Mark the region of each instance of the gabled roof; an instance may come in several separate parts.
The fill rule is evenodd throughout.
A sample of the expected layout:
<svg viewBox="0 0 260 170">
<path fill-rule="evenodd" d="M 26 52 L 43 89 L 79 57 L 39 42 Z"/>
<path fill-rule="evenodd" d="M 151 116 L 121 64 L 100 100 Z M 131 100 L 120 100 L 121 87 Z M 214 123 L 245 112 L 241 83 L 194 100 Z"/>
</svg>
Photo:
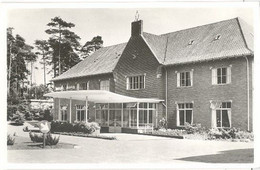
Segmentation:
<svg viewBox="0 0 260 170">
<path fill-rule="evenodd" d="M 53 80 L 53 81 L 78 77 L 81 77 L 95 75 L 110 73 L 112 73 L 126 45 L 126 43 L 122 43 L 124 44 L 120 44 L 101 48 L 85 59 L 68 70 L 62 74 L 51 80 Z"/>
<path fill-rule="evenodd" d="M 253 55 L 253 32 L 252 28 L 239 18 L 231 19 L 222 21 L 215 23 L 209 24 L 187 29 L 160 35 L 156 35 L 144 32 L 142 36 L 144 40 L 154 54 L 158 61 L 160 63 L 164 65 L 170 65 L 194 62 L 224 58 L 246 55 Z M 125 48 L 127 43 L 120 44 L 101 48 L 81 62 L 59 76 L 53 79 L 53 81 L 78 77 L 97 75 L 101 74 L 112 73 Z M 214 39 L 219 35 L 219 40 Z M 189 44 L 192 40 L 194 42 L 189 45 Z"/>
<path fill-rule="evenodd" d="M 179 64 L 193 62 L 208 60 L 217 59 L 225 57 L 231 57 L 244 55 L 248 55 L 252 54 L 253 48 L 253 33 L 249 26 L 240 19 L 235 18 L 233 19 L 227 20 L 211 24 L 196 27 L 187 29 L 165 34 L 160 35 L 156 35 L 145 33 L 143 34 L 146 40 L 150 47 L 162 64 L 167 65 Z M 214 38 L 220 34 L 220 38 L 217 40 Z M 188 44 L 192 41 L 194 42 L 190 45 Z"/>
</svg>

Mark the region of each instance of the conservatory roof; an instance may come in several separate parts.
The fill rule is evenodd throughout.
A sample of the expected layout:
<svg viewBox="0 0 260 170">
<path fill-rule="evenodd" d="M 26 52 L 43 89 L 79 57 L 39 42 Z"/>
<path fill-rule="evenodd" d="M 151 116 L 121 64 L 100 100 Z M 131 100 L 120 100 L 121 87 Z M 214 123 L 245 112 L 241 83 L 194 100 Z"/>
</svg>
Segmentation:
<svg viewBox="0 0 260 170">
<path fill-rule="evenodd" d="M 126 96 L 103 90 L 80 90 L 76 91 L 65 91 L 48 93 L 43 96 L 57 98 L 71 99 L 78 100 L 87 100 L 91 102 L 98 103 L 131 103 L 138 102 L 157 103 L 158 103 L 164 100 L 153 98 L 138 98 Z"/>
</svg>

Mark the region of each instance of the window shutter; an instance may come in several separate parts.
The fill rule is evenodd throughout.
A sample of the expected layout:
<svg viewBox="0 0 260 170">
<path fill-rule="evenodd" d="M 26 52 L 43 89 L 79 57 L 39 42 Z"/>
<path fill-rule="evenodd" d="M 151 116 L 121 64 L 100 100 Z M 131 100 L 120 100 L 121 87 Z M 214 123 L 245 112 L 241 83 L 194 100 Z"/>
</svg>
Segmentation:
<svg viewBox="0 0 260 170">
<path fill-rule="evenodd" d="M 213 85 L 217 84 L 217 69 L 212 69 L 212 83 Z"/>
<path fill-rule="evenodd" d="M 227 67 L 227 83 L 231 83 L 231 67 Z"/>
<path fill-rule="evenodd" d="M 190 76 L 191 86 L 193 86 L 193 71 L 190 71 Z"/>
<path fill-rule="evenodd" d="M 177 73 L 177 87 L 180 87 L 180 73 Z"/>
<path fill-rule="evenodd" d="M 130 83 L 129 82 L 129 77 L 127 77 L 126 80 L 126 89 L 129 90 Z"/>
<path fill-rule="evenodd" d="M 78 82 L 77 84 L 77 90 L 79 90 L 79 88 L 80 84 Z"/>
</svg>

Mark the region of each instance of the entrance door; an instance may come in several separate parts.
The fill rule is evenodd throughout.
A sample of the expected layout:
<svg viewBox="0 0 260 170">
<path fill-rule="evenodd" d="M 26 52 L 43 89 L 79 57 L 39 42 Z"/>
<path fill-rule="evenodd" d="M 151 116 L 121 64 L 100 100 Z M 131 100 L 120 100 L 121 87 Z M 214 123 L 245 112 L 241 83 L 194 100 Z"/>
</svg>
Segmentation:
<svg viewBox="0 0 260 170">
<path fill-rule="evenodd" d="M 122 122 L 121 117 L 121 110 L 110 110 L 109 115 L 109 132 L 114 133 L 121 133 Z"/>
</svg>

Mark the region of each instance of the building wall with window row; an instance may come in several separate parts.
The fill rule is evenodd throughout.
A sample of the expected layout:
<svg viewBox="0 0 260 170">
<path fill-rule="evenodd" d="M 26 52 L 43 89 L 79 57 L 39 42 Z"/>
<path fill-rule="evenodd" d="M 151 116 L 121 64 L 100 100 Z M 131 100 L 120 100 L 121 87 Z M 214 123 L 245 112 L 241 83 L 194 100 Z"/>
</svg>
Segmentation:
<svg viewBox="0 0 260 170">
<path fill-rule="evenodd" d="M 247 76 L 246 61 L 244 57 L 239 57 L 237 58 L 227 59 L 196 63 L 167 67 L 168 75 L 168 125 L 172 128 L 177 126 L 177 103 L 193 103 L 193 123 L 200 123 L 204 126 L 211 127 L 212 122 L 212 110 L 210 107 L 211 104 L 210 101 L 223 101 L 221 102 L 231 101 L 232 104 L 231 109 L 231 127 L 239 127 L 247 130 Z M 212 84 L 212 69 L 217 68 L 222 68 L 229 67 L 231 68 L 231 82 L 227 84 Z M 177 87 L 177 76 L 178 72 L 183 72 L 190 71 L 193 70 L 193 78 L 192 86 L 184 87 Z M 249 84 L 251 85 L 250 90 L 252 90 L 252 79 Z M 250 61 L 250 68 L 252 64 L 252 57 Z M 250 116 L 250 122 L 252 119 Z M 251 113 L 252 116 L 252 110 Z"/>
</svg>

